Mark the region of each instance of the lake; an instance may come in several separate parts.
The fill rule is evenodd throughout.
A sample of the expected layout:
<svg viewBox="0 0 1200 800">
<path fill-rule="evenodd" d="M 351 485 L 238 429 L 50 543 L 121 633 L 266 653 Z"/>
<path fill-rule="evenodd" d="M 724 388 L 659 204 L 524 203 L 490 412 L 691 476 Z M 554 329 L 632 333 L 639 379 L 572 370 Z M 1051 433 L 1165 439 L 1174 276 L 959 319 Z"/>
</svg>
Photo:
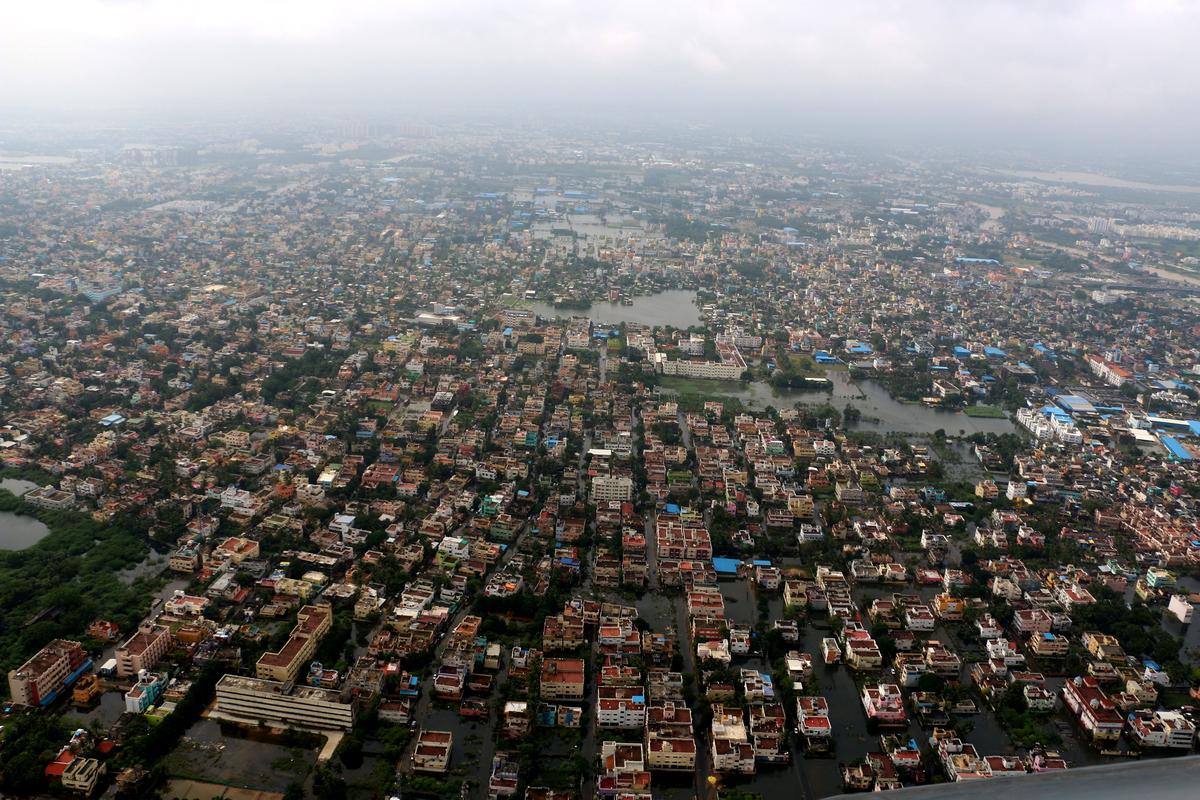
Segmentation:
<svg viewBox="0 0 1200 800">
<path fill-rule="evenodd" d="M 50 533 L 49 528 L 36 518 L 17 514 L 12 512 L 0 512 L 0 550 L 22 550 L 38 542 Z"/>
<path fill-rule="evenodd" d="M 0 550 L 20 550 L 37 543 L 49 533 L 48 527 L 34 517 L 21 515 L 11 512 L 0 512 Z M 6 478 L 0 481 L 0 489 L 5 490 L 19 497 L 38 487 L 36 483 L 20 479 Z"/>
<path fill-rule="evenodd" d="M 0 489 L 5 490 L 19 497 L 34 489 L 38 488 L 38 484 L 31 481 L 11 478 L 0 479 Z"/>
<path fill-rule="evenodd" d="M 779 408 L 790 407 L 798 402 L 810 405 L 829 403 L 840 412 L 849 402 L 862 412 L 862 420 L 848 427 L 854 430 L 926 434 L 942 429 L 949 435 L 981 433 L 1011 433 L 1015 431 L 1014 424 L 1008 419 L 970 417 L 961 412 L 938 409 L 918 404 L 902 403 L 892 398 L 884 387 L 869 379 L 853 381 L 844 367 L 825 370 L 825 376 L 832 382 L 832 391 L 817 389 L 778 389 L 767 383 L 757 381 L 745 384 L 735 381 L 716 381 L 663 379 L 663 388 L 675 388 L 683 393 L 702 392 L 716 401 L 724 397 L 737 398 L 752 408 L 761 410 L 770 405 Z"/>
<path fill-rule="evenodd" d="M 632 305 L 622 305 L 618 303 L 595 303 L 588 310 L 568 309 L 559 309 L 548 303 L 534 303 L 528 307 L 541 317 L 552 319 L 557 317 L 568 318 L 575 316 L 585 316 L 597 323 L 637 323 L 649 326 L 669 326 L 684 328 L 702 324 L 699 308 L 695 305 L 696 291 L 688 290 L 670 290 L 659 293 L 635 298 Z"/>
</svg>

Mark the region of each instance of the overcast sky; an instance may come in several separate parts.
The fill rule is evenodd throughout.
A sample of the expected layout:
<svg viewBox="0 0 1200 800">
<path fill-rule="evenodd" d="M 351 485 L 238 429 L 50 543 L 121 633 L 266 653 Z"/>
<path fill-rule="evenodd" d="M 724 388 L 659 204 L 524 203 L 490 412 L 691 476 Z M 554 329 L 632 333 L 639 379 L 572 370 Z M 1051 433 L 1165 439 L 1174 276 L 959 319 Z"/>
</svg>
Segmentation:
<svg viewBox="0 0 1200 800">
<path fill-rule="evenodd" d="M 1073 137 L 1139 147 L 1188 146 L 1200 121 L 1200 2 L 1157 0 L 825 0 L 706 2 L 702 0 L 6 0 L 0 7 L 0 110 L 84 113 L 119 110 L 202 115 L 251 111 L 427 114 L 488 112 L 669 117 L 688 122 L 714 120 L 731 127 L 790 129 L 823 133 L 844 129 L 993 135 L 1029 139 Z"/>
</svg>

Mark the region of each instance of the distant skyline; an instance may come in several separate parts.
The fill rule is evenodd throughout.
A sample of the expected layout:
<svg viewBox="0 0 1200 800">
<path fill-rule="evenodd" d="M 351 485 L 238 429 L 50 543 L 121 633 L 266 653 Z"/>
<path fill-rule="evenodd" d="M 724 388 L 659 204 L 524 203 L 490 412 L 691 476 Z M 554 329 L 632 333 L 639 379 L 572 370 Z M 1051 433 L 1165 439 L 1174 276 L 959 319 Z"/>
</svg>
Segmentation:
<svg viewBox="0 0 1200 800">
<path fill-rule="evenodd" d="M 69 118 L 121 114 L 177 119 L 223 119 L 245 114 L 381 116 L 493 113 L 539 117 L 596 117 L 628 122 L 708 123 L 733 130 L 848 136 L 909 144 L 921 141 L 1116 152 L 1190 158 L 1199 116 L 1200 57 L 1193 48 L 1200 26 L 1200 3 L 1159 0 L 946 0 L 803 2 L 687 2 L 656 0 L 469 2 L 465 0 L 202 0 L 18 0 L 5 4 L 0 31 L 0 114 Z"/>
</svg>

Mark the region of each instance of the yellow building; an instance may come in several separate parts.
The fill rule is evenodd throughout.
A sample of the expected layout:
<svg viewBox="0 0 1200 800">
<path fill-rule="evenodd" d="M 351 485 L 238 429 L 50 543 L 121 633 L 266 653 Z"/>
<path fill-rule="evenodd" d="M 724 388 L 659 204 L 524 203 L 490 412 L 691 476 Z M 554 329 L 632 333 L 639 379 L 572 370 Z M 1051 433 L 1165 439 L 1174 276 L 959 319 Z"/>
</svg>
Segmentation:
<svg viewBox="0 0 1200 800">
<path fill-rule="evenodd" d="M 279 651 L 265 653 L 258 661 L 256 667 L 256 675 L 259 679 L 283 682 L 293 681 L 303 665 L 311 660 L 320 641 L 329 630 L 332 623 L 332 611 L 327 607 L 309 605 L 300 609 L 297 623 L 284 646 Z"/>
</svg>

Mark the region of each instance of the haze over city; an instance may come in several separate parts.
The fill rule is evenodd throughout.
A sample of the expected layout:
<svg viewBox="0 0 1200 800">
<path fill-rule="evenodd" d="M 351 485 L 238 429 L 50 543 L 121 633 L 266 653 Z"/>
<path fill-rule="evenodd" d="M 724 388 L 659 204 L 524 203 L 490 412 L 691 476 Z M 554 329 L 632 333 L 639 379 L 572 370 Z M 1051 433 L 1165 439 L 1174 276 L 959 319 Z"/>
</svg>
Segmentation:
<svg viewBox="0 0 1200 800">
<path fill-rule="evenodd" d="M 66 0 L 52 3 L 17 1 L 6 5 L 0 46 L 0 109 L 63 118 L 133 114 L 149 119 L 225 119 L 242 115 L 482 115 L 599 120 L 607 124 L 705 124 L 735 131 L 842 135 L 857 140 L 922 143 L 1113 151 L 1154 150 L 1157 155 L 1182 155 L 1199 120 L 1195 95 L 1200 69 L 1193 47 L 1200 24 L 1200 6 L 1168 0 L 1071 0 L 1049 3 L 1012 0 L 884 2 L 558 2 L 370 1 L 270 0 Z"/>
</svg>

